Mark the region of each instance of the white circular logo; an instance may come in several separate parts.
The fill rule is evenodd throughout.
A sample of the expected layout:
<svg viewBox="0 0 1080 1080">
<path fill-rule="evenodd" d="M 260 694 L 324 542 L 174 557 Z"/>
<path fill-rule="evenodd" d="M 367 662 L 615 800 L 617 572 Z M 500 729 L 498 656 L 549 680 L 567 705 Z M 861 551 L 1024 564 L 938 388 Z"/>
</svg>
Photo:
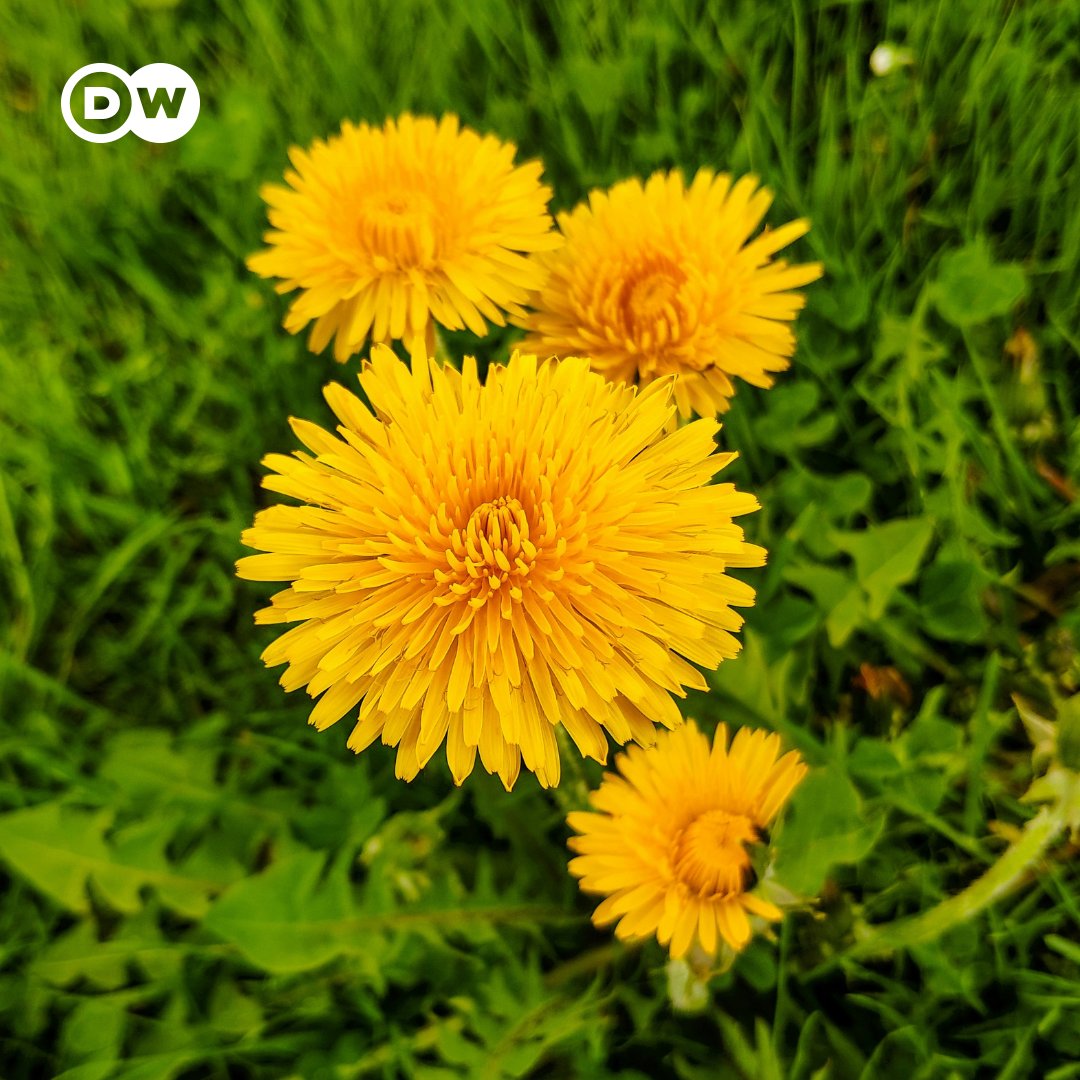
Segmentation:
<svg viewBox="0 0 1080 1080">
<path fill-rule="evenodd" d="M 65 123 L 74 134 L 86 142 L 107 143 L 118 140 L 130 131 L 144 141 L 156 143 L 173 142 L 189 132 L 198 118 L 201 103 L 198 89 L 193 79 L 182 69 L 169 63 L 151 63 L 129 75 L 118 67 L 103 62 L 80 67 L 67 81 L 62 91 L 61 108 Z"/>
</svg>

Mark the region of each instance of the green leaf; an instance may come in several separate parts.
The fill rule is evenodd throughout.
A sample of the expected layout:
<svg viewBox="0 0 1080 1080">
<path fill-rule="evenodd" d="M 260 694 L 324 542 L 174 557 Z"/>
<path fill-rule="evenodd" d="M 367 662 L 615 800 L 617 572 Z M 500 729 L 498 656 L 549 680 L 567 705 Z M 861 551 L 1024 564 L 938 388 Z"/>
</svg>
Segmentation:
<svg viewBox="0 0 1080 1080">
<path fill-rule="evenodd" d="M 756 609 L 753 616 L 753 625 L 766 643 L 769 655 L 781 657 L 787 656 L 795 647 L 815 630 L 821 621 L 816 605 L 797 594 L 784 590 Z"/>
<path fill-rule="evenodd" d="M 777 710 L 776 692 L 778 687 L 768 661 L 761 636 L 748 628 L 743 634 L 743 641 L 737 664 L 722 664 L 713 672 L 709 672 L 709 681 L 713 688 L 730 696 L 758 716 L 772 716 Z"/>
<path fill-rule="evenodd" d="M 507 903 L 476 904 L 451 901 L 452 906 L 415 905 L 399 908 L 369 910 L 356 901 L 348 876 L 348 860 L 338 857 L 323 874 L 325 856 L 319 852 L 303 851 L 273 863 L 266 871 L 232 884 L 209 909 L 202 926 L 236 946 L 250 962 L 270 972 L 285 974 L 313 969 L 347 954 L 373 978 L 377 977 L 389 934 L 405 932 L 435 940 L 446 931 L 488 929 L 494 923 L 560 921 L 574 918 L 558 908 L 539 904 Z"/>
<path fill-rule="evenodd" d="M 902 773 L 904 766 L 890 747 L 879 739 L 867 737 L 859 739 L 852 752 L 847 758 L 846 767 L 852 775 L 879 784 L 889 782 Z"/>
<path fill-rule="evenodd" d="M 126 1002 L 121 995 L 102 995 L 83 999 L 75 1007 L 64 1022 L 61 1044 L 61 1050 L 64 1060 L 71 1063 L 86 1061 L 103 1061 L 114 1062 L 118 1058 L 127 1020 Z"/>
<path fill-rule="evenodd" d="M 845 332 L 849 332 L 864 324 L 867 320 L 871 311 L 871 289 L 867 281 L 853 277 L 838 281 L 830 281 L 830 288 L 813 290 L 811 298 L 813 309 Z"/>
<path fill-rule="evenodd" d="M 837 766 L 832 764 L 823 769 L 812 771 L 797 789 L 778 841 L 776 876 L 781 883 L 799 895 L 813 896 L 819 893 L 831 868 L 836 865 L 854 863 L 869 852 L 880 834 L 884 818 L 882 813 L 869 814 L 847 775 Z"/>
<path fill-rule="evenodd" d="M 241 992 L 233 980 L 222 980 L 217 985 L 211 997 L 207 1010 L 210 1026 L 221 1032 L 238 1036 L 249 1036 L 259 1028 L 263 1018 L 263 1011 L 253 998 Z"/>
<path fill-rule="evenodd" d="M 778 455 L 785 455 L 805 447 L 815 446 L 829 439 L 835 431 L 838 420 L 835 410 L 820 408 L 820 389 L 816 383 L 804 380 L 779 387 L 769 395 L 767 412 L 756 420 L 753 430 L 757 444 Z"/>
<path fill-rule="evenodd" d="M 52 940 L 35 959 L 29 969 L 32 976 L 55 985 L 64 986 L 83 978 L 104 989 L 115 989 L 125 984 L 128 978 L 127 969 L 131 950 L 130 943 L 122 941 L 101 942 L 90 920 L 83 920 L 67 932 Z"/>
<path fill-rule="evenodd" d="M 824 612 L 826 628 L 830 643 L 835 648 L 841 648 L 863 621 L 866 614 L 866 605 L 861 589 L 847 573 L 827 566 L 792 566 L 785 569 L 784 576 L 786 580 L 810 593 L 820 611 Z"/>
<path fill-rule="evenodd" d="M 892 1078 L 911 1077 L 930 1074 L 920 1072 L 920 1067 L 927 1062 L 929 1056 L 924 1033 L 913 1026 L 907 1026 L 889 1032 L 878 1045 L 859 1076 L 859 1080 L 882 1080 L 886 1077 Z"/>
<path fill-rule="evenodd" d="M 436 1045 L 439 1053 L 443 1060 L 454 1065 L 478 1069 L 482 1066 L 487 1053 L 483 1047 L 470 1039 L 462 1032 L 460 1023 L 443 1023 L 437 1028 Z"/>
<path fill-rule="evenodd" d="M 1066 541 L 1056 544 L 1047 554 L 1044 561 L 1048 567 L 1072 560 L 1080 560 L 1080 540 Z"/>
<path fill-rule="evenodd" d="M 865 1065 L 865 1058 L 853 1042 L 828 1020 L 823 1012 L 817 1011 L 810 1015 L 801 1027 L 795 1054 L 788 1073 L 788 1080 L 825 1080 L 832 1077 L 857 1075 Z"/>
<path fill-rule="evenodd" d="M 726 1054 L 739 1070 L 746 1080 L 782 1080 L 783 1074 L 782 1066 L 774 1047 L 771 1032 L 765 1020 L 758 1016 L 754 1025 L 755 1043 L 751 1043 L 736 1020 L 725 1013 L 717 1012 L 715 1019 L 720 1030 Z"/>
<path fill-rule="evenodd" d="M 202 925 L 239 948 L 248 960 L 265 969 L 279 974 L 314 969 L 355 948 L 357 928 L 351 924 L 353 909 L 346 874 L 337 866 L 321 881 L 326 858 L 317 852 L 303 852 L 276 862 L 261 874 L 241 880 L 225 891 L 208 912 Z"/>
<path fill-rule="evenodd" d="M 959 497 L 946 485 L 942 485 L 927 495 L 923 502 L 923 509 L 927 515 L 939 520 L 951 521 L 960 535 L 981 547 L 1013 548 L 1019 544 L 1018 537 L 1004 529 L 1000 521 L 992 521 L 974 504 Z"/>
<path fill-rule="evenodd" d="M 934 294 L 938 310 L 945 319 L 957 326 L 966 326 L 980 323 L 997 316 L 1006 315 L 1027 292 L 1026 275 L 1018 263 L 994 263 L 985 239 L 981 238 L 960 249 L 948 253 L 941 259 Z"/>
<path fill-rule="evenodd" d="M 987 618 L 979 597 L 982 576 L 973 562 L 939 559 L 922 574 L 919 583 L 919 612 L 920 626 L 928 633 L 943 640 L 971 643 L 981 640 L 987 631 Z"/>
<path fill-rule="evenodd" d="M 166 980 L 177 972 L 187 950 L 184 946 L 165 941 L 158 927 L 156 914 L 148 907 L 144 912 L 124 920 L 116 934 L 105 940 L 100 939 L 92 921 L 84 920 L 50 942 L 34 960 L 29 969 L 32 976 L 52 985 L 66 986 L 83 979 L 105 990 L 116 989 L 128 983 L 130 966 L 134 965 L 152 981 Z"/>
<path fill-rule="evenodd" d="M 844 765 L 851 776 L 873 787 L 895 805 L 913 804 L 924 811 L 931 812 L 938 806 L 945 793 L 947 780 L 942 771 L 920 766 L 918 759 L 908 762 L 901 759 L 890 745 L 877 738 L 860 738 Z"/>
<path fill-rule="evenodd" d="M 947 349 L 928 332 L 920 319 L 908 317 L 898 317 L 884 312 L 880 322 L 871 365 L 864 369 L 861 385 L 872 370 L 877 377 L 891 366 L 892 370 L 884 386 L 893 392 L 921 377 L 940 359 L 947 355 Z M 865 391 L 874 399 L 877 395 L 866 387 Z"/>
<path fill-rule="evenodd" d="M 773 945 L 759 937 L 752 940 L 748 946 L 738 954 L 736 961 L 739 976 L 759 993 L 769 993 L 776 987 L 778 976 L 776 951 Z"/>
<path fill-rule="evenodd" d="M 173 802 L 214 808 L 222 801 L 223 789 L 214 783 L 214 756 L 207 748 L 179 745 L 166 730 L 137 728 L 119 733 L 110 739 L 106 756 L 98 771 L 98 775 L 115 783 L 127 798 L 152 801 L 156 805 L 165 805 Z"/>
<path fill-rule="evenodd" d="M 184 912 L 202 909 L 208 894 L 222 887 L 220 881 L 189 876 L 170 867 L 163 853 L 166 840 L 161 821 L 142 822 L 118 834 L 115 848 L 104 838 L 113 818 L 111 812 L 81 810 L 53 802 L 0 816 L 0 855 L 11 867 L 61 906 L 82 915 L 91 911 L 87 885 L 91 879 L 109 905 L 123 913 L 134 913 L 142 908 L 141 889 L 156 886 L 163 897 Z"/>
<path fill-rule="evenodd" d="M 847 527 L 855 516 L 865 510 L 873 490 L 871 482 L 864 473 L 846 472 L 833 477 L 813 473 L 800 468 L 793 460 L 778 478 L 777 494 L 771 501 L 780 503 L 795 520 L 787 535 L 805 547 L 815 560 L 829 559 L 837 552 L 830 539 L 830 534 L 836 526 Z"/>
<path fill-rule="evenodd" d="M 936 711 L 940 703 L 940 696 L 932 702 L 929 694 L 927 700 L 915 721 L 905 732 L 901 741 L 909 761 L 930 761 L 941 759 L 963 758 L 964 729 L 959 723 L 942 717 Z"/>
<path fill-rule="evenodd" d="M 198 1049 L 193 1048 L 151 1055 L 133 1055 L 114 1062 L 103 1061 L 78 1067 L 63 1073 L 55 1080 L 172 1080 L 200 1060 L 203 1055 Z"/>
<path fill-rule="evenodd" d="M 838 548 L 852 556 L 855 562 L 856 576 L 868 599 L 868 613 L 871 619 L 881 618 L 896 589 L 913 579 L 923 558 L 933 533 L 933 522 L 927 518 L 912 518 L 891 521 L 856 532 L 835 532 L 832 537 Z"/>
</svg>

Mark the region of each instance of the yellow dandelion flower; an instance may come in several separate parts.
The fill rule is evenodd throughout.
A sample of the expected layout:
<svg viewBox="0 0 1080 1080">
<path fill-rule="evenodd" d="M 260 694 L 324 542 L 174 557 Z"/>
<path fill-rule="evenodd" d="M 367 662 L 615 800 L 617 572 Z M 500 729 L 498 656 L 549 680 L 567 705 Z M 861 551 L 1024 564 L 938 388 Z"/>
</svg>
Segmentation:
<svg viewBox="0 0 1080 1080">
<path fill-rule="evenodd" d="M 678 375 L 675 398 L 681 414 L 709 416 L 726 410 L 737 377 L 762 388 L 772 385 L 771 373 L 787 369 L 796 344 L 789 324 L 804 304 L 804 297 L 790 291 L 820 277 L 820 263 L 792 266 L 770 257 L 809 230 L 806 220 L 798 220 L 750 238 L 771 204 L 772 194 L 749 175 L 736 181 L 703 168 L 686 189 L 680 172 L 655 173 L 644 185 L 636 179 L 621 182 L 606 192 L 594 191 L 587 202 L 557 219 L 567 242 L 558 252 L 538 255 L 533 259 L 551 273 L 524 325 L 529 332 L 523 347 L 540 354 L 590 356 L 595 370 L 616 381 L 644 384 L 665 375 Z"/>
<path fill-rule="evenodd" d="M 674 728 L 682 718 L 671 696 L 707 687 L 694 663 L 710 669 L 737 652 L 741 618 L 732 607 L 753 604 L 754 591 L 725 570 L 763 564 L 765 550 L 747 543 L 731 518 L 756 509 L 755 498 L 709 480 L 735 455 L 713 453 L 717 422 L 703 419 L 671 434 L 671 382 L 658 382 L 644 391 L 618 386 L 591 372 L 587 360 L 546 361 L 517 354 L 479 380 L 474 359 L 466 358 L 462 371 L 422 361 L 409 368 L 384 347 L 377 347 L 359 377 L 374 414 L 342 386 L 329 385 L 325 396 L 341 422 L 338 437 L 309 422 L 293 420 L 294 431 L 311 452 L 268 456 L 265 486 L 304 503 L 261 510 L 242 542 L 264 552 L 237 563 L 241 578 L 292 583 L 256 616 L 259 623 L 299 623 L 265 649 L 267 665 L 288 664 L 281 685 L 319 697 L 309 721 L 321 730 L 360 706 L 348 745 L 358 753 L 378 738 L 397 749 L 397 775 L 412 780 L 443 742 L 456 783 L 470 774 L 476 757 L 510 789 L 523 761 L 544 786 L 558 784 L 560 772 L 556 727 L 562 724 L 583 755 L 604 761 L 608 732 L 617 742 L 652 743 L 656 722 Z"/>
<path fill-rule="evenodd" d="M 618 921 L 615 932 L 620 939 L 640 939 L 655 935 L 675 958 L 684 957 L 696 940 L 706 954 L 715 955 L 720 941 L 739 951 L 751 938 L 750 915 L 769 920 L 781 919 L 780 908 L 751 891 L 755 879 L 750 848 L 763 842 L 765 832 L 807 770 L 794 750 L 779 758 L 780 737 L 740 728 L 729 746 L 726 725 L 720 725 L 711 747 L 706 736 L 691 721 L 676 731 L 662 734 L 651 751 L 634 746 L 615 760 L 620 775 L 609 773 L 589 799 L 597 812 L 574 812 L 567 822 L 578 834 L 568 842 L 576 854 L 569 866 L 585 892 L 605 894 L 592 919 L 599 926 Z"/>
<path fill-rule="evenodd" d="M 376 341 L 404 340 L 412 348 L 425 339 L 430 316 L 447 328 L 486 333 L 486 320 L 504 326 L 504 313 L 523 315 L 522 305 L 543 280 L 543 268 L 522 254 L 550 250 L 561 242 L 547 210 L 551 190 L 540 183 L 540 162 L 514 166 L 515 145 L 461 127 L 455 115 L 436 120 L 405 115 L 378 128 L 346 121 L 337 135 L 289 153 L 294 168 L 284 174 L 288 186 L 266 185 L 262 191 L 273 229 L 264 236 L 270 247 L 248 258 L 248 267 L 264 277 L 282 278 L 277 291 L 303 290 L 289 309 L 284 326 L 295 334 L 314 320 L 309 347 L 318 353 L 335 337 L 334 356 L 341 362 L 359 350 L 370 333 Z"/>
</svg>

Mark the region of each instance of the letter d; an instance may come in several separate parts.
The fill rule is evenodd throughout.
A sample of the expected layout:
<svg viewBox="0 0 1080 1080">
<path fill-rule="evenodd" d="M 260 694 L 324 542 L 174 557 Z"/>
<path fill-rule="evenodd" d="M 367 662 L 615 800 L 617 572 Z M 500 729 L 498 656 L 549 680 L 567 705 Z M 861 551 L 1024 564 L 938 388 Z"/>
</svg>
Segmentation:
<svg viewBox="0 0 1080 1080">
<path fill-rule="evenodd" d="M 100 86 L 86 86 L 84 90 L 84 117 L 88 120 L 103 120 L 113 117 L 120 111 L 120 99 L 118 93 L 110 87 Z M 102 106 L 97 105 L 98 100 L 103 100 L 107 103 Z"/>
</svg>

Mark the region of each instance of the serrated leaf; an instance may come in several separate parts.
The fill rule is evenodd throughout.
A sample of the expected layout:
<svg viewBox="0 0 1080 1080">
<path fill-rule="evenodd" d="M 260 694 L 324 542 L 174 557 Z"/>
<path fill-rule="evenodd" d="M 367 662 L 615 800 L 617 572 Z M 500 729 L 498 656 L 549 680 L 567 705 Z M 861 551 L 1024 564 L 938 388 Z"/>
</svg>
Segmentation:
<svg viewBox="0 0 1080 1080">
<path fill-rule="evenodd" d="M 91 922 L 85 919 L 67 932 L 50 941 L 30 965 L 29 971 L 32 976 L 54 985 L 64 986 L 84 978 L 103 989 L 115 989 L 127 983 L 127 966 L 130 953 L 130 944 L 122 941 L 101 942 Z"/>
<path fill-rule="evenodd" d="M 239 881 L 224 892 L 207 913 L 203 926 L 238 947 L 249 961 L 274 973 L 296 972 L 316 968 L 357 947 L 355 937 L 359 928 L 352 924 L 353 908 L 347 877 L 337 866 L 322 880 L 325 857 L 317 852 L 302 852 L 273 864 L 262 873 Z"/>
<path fill-rule="evenodd" d="M 111 740 L 105 757 L 98 771 L 98 775 L 116 784 L 128 798 L 148 799 L 160 806 L 174 801 L 213 808 L 221 802 L 222 789 L 214 783 L 214 756 L 207 748 L 179 745 L 167 731 L 138 728 L 119 733 Z"/>
<path fill-rule="evenodd" d="M 82 978 L 107 991 L 127 984 L 131 965 L 152 981 L 161 981 L 174 975 L 180 966 L 185 951 L 183 947 L 163 940 L 157 924 L 157 917 L 149 907 L 144 912 L 124 920 L 116 934 L 101 941 L 91 920 L 84 920 L 50 942 L 33 961 L 29 969 L 32 976 L 52 985 L 67 986 Z"/>
<path fill-rule="evenodd" d="M 13 869 L 61 906 L 82 915 L 91 911 L 87 885 L 91 880 L 109 904 L 118 911 L 129 914 L 142 909 L 141 890 L 148 886 L 158 887 L 163 896 L 182 897 L 189 903 L 198 904 L 221 886 L 217 881 L 189 877 L 170 866 L 162 853 L 164 845 L 157 822 L 143 823 L 124 833 L 115 849 L 105 838 L 113 817 L 110 812 L 83 810 L 52 802 L 0 816 L 0 855 Z"/>
<path fill-rule="evenodd" d="M 203 926 L 237 947 L 250 962 L 270 972 L 283 974 L 309 970 L 345 955 L 364 961 L 376 972 L 389 935 L 404 932 L 416 935 L 433 935 L 433 943 L 439 943 L 446 932 L 474 931 L 496 923 L 519 922 L 524 924 L 572 918 L 559 908 L 523 903 L 463 904 L 445 907 L 416 905 L 392 910 L 367 910 L 354 899 L 345 862 L 339 858 L 323 873 L 325 858 L 320 852 L 301 852 L 278 861 L 258 875 L 234 883 L 215 901 L 203 921 Z"/>
</svg>

